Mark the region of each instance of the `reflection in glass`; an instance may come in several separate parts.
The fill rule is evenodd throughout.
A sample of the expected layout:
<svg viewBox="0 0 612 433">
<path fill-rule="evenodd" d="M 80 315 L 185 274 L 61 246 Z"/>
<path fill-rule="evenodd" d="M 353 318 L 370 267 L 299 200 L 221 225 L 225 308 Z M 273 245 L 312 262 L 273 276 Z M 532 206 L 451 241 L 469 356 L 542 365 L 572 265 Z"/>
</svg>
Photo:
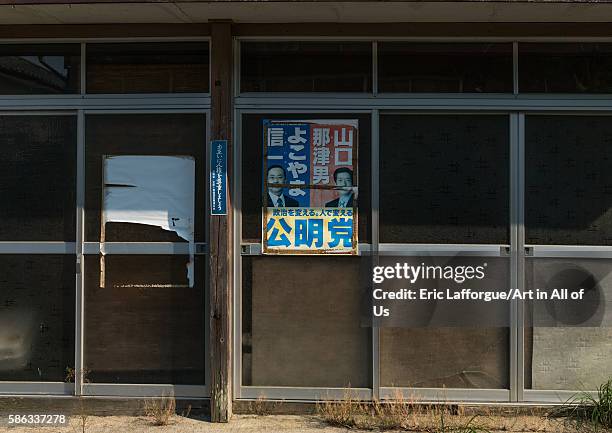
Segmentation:
<svg viewBox="0 0 612 433">
<path fill-rule="evenodd" d="M 575 301 L 559 300 L 539 303 L 532 310 L 527 310 L 528 316 L 532 314 L 535 327 L 525 327 L 525 387 L 542 390 L 593 390 L 609 379 L 612 374 L 612 294 L 612 268 L 610 259 L 542 258 L 528 258 L 526 262 L 526 288 L 536 290 L 566 289 L 571 292 L 581 289 L 586 290 L 583 300 Z M 544 322 L 544 326 L 537 325 Z"/>
<path fill-rule="evenodd" d="M 6 44 L 0 46 L 0 94 L 67 94 L 78 93 L 80 80 L 80 44 L 72 44 L 16 45 Z"/>
<path fill-rule="evenodd" d="M 242 42 L 241 47 L 241 92 L 370 92 L 372 87 L 372 51 L 370 42 Z"/>
<path fill-rule="evenodd" d="M 513 93 L 512 43 L 424 43 L 402 42 L 379 42 L 378 50 L 379 92 L 425 92 L 436 93 L 440 92 L 459 93 Z"/>
<path fill-rule="evenodd" d="M 519 43 L 519 92 L 526 93 L 612 93 L 612 44 L 608 43 Z"/>
<path fill-rule="evenodd" d="M 0 255 L 0 381 L 41 381 L 64 382 L 67 368 L 74 368 L 75 296 L 75 257 L 71 255 Z"/>
<path fill-rule="evenodd" d="M 86 87 L 87 93 L 162 93 L 209 92 L 209 51 L 208 42 L 148 43 L 87 44 L 87 80 Z"/>
</svg>

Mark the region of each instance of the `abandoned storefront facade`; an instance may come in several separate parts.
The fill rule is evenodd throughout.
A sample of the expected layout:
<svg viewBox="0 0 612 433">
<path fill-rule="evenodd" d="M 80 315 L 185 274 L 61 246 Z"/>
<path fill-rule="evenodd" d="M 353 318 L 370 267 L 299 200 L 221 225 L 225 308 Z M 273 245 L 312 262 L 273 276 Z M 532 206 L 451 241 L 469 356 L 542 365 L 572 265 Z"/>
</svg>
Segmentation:
<svg viewBox="0 0 612 433">
<path fill-rule="evenodd" d="M 578 389 L 591 389 L 611 375 L 612 333 L 609 327 L 530 326 L 523 302 L 513 300 L 508 307 L 509 326 L 451 327 L 363 327 L 359 278 L 363 256 L 479 258 L 495 269 L 494 279 L 512 288 L 529 289 L 558 278 L 587 286 L 601 297 L 602 307 L 590 313 L 606 323 L 605 299 L 612 297 L 609 273 L 612 254 L 612 24 L 612 3 L 436 2 L 290 2 L 46 2 L 0 1 L 0 198 L 0 395 L 146 397 L 171 393 L 181 398 L 211 398 L 214 419 L 225 420 L 234 401 L 260 398 L 307 401 L 342 397 L 348 388 L 361 399 L 391 399 L 399 393 L 426 400 L 500 402 L 559 402 Z M 309 201 L 324 207 L 352 207 L 349 254 L 274 254 L 274 241 L 261 236 L 276 214 L 263 212 L 262 190 L 275 166 L 262 143 L 287 125 L 329 128 L 335 148 L 350 144 L 352 153 L 331 149 L 337 164 L 315 182 L 349 182 L 359 194 L 333 199 L 332 193 L 309 191 Z M 211 208 L 212 141 L 222 139 L 227 165 L 227 203 L 220 213 Z M 330 239 L 329 250 L 348 245 Z M 304 200 L 299 192 L 282 203 Z M 350 128 L 351 136 L 334 130 L 340 126 Z M 294 137 L 295 152 L 305 143 Z"/>
</svg>

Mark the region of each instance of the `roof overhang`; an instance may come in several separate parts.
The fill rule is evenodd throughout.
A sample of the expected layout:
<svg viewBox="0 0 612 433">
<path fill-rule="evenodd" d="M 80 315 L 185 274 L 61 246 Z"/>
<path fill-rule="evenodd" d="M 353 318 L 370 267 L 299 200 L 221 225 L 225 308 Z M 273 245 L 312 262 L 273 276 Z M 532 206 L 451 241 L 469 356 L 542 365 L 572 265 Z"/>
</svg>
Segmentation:
<svg viewBox="0 0 612 433">
<path fill-rule="evenodd" d="M 347 1 L 228 1 L 224 0 L 173 2 L 158 1 L 124 2 L 113 0 L 82 0 L 78 2 L 58 2 L 54 0 L 0 0 L 0 24 L 98 24 L 121 23 L 204 23 L 214 20 L 225 19 L 240 23 L 391 23 L 416 22 L 612 22 L 612 3 L 605 1 L 590 2 L 514 1 L 403 1 Z"/>
</svg>

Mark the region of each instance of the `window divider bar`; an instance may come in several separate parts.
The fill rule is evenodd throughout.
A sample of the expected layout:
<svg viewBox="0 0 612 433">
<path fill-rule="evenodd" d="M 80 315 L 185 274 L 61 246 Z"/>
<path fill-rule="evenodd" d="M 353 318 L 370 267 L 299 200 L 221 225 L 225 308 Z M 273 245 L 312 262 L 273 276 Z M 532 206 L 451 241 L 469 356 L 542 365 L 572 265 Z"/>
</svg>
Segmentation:
<svg viewBox="0 0 612 433">
<path fill-rule="evenodd" d="M 526 189 L 525 176 L 525 113 L 518 113 L 517 180 L 517 210 L 516 214 L 517 222 L 517 243 L 518 250 L 516 256 L 516 271 L 518 279 L 517 284 L 517 288 L 520 292 L 524 292 L 525 288 L 525 196 Z M 517 401 L 522 402 L 525 397 L 525 337 L 524 333 L 525 305 L 525 301 L 517 301 L 517 327 L 516 325 L 517 339 L 516 343 L 517 351 L 516 365 L 517 375 Z"/>
<path fill-rule="evenodd" d="M 104 242 L 105 254 L 110 255 L 189 255 L 189 244 L 181 242 Z M 83 254 L 88 255 L 95 255 L 100 254 L 100 242 L 84 242 Z M 208 243 L 195 242 L 196 255 L 204 255 L 208 254 Z"/>
<path fill-rule="evenodd" d="M 518 281 L 521 277 L 518 273 L 518 262 L 517 258 L 518 250 L 518 227 L 519 223 L 518 212 L 519 195 L 521 194 L 518 183 L 519 147 L 519 119 L 517 113 L 510 114 L 510 159 L 509 164 L 510 180 L 510 195 L 509 199 L 510 221 L 510 240 L 511 244 L 510 251 L 510 289 L 518 288 Z M 515 402 L 518 400 L 518 378 L 521 376 L 518 371 L 518 332 L 517 313 L 518 301 L 513 299 L 510 303 L 510 312 L 509 369 L 510 397 L 510 401 Z"/>
<path fill-rule="evenodd" d="M 372 93 L 375 97 L 378 93 L 378 41 L 374 40 L 372 43 Z"/>
<path fill-rule="evenodd" d="M 518 96 L 519 90 L 519 63 L 518 65 L 519 59 L 519 45 L 516 41 L 512 43 L 513 47 L 513 94 Z"/>
<path fill-rule="evenodd" d="M 233 137 L 233 171 L 234 175 L 229 186 L 233 199 L 234 210 L 233 215 L 233 234 L 234 238 L 233 259 L 233 328 L 233 375 L 233 396 L 236 400 L 242 397 L 242 277 L 242 262 L 241 251 L 242 229 L 242 171 L 241 167 L 242 161 L 241 152 L 242 146 L 242 112 L 234 108 Z M 239 44 L 237 41 L 236 44 L 239 50 Z M 261 252 L 261 243 L 259 246 Z"/>
<path fill-rule="evenodd" d="M 379 242 L 380 232 L 379 228 L 380 214 L 379 216 L 380 198 L 380 177 L 379 173 L 380 161 L 380 138 L 379 127 L 380 115 L 379 110 L 374 109 L 371 114 L 371 184 L 371 254 L 373 265 L 378 265 Z M 372 325 L 372 398 L 375 400 L 380 400 L 380 329 Z"/>
<path fill-rule="evenodd" d="M 75 287 L 76 291 L 75 302 L 75 344 L 74 389 L 75 395 L 79 396 L 83 394 L 84 370 L 84 332 L 85 322 L 84 311 L 85 297 L 84 280 L 84 222 L 85 194 L 85 118 L 83 110 L 79 110 L 77 116 L 77 144 L 76 215 L 76 276 Z"/>
<path fill-rule="evenodd" d="M 0 254 L 69 254 L 75 254 L 77 250 L 77 242 L 50 241 L 48 242 L 24 241 L 0 241 Z"/>
<path fill-rule="evenodd" d="M 80 93 L 83 98 L 86 94 L 86 43 L 82 42 L 81 41 L 80 48 L 81 57 L 80 60 Z"/>
</svg>

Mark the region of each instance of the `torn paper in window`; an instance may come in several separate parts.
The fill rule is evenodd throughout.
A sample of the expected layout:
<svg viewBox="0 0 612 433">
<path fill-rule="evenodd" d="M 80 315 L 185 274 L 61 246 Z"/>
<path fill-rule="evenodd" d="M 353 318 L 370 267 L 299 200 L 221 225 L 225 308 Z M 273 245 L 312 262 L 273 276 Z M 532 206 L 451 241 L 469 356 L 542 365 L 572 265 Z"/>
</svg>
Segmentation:
<svg viewBox="0 0 612 433">
<path fill-rule="evenodd" d="M 104 188 L 102 210 L 102 233 L 100 245 L 102 256 L 101 270 L 103 276 L 104 236 L 104 227 L 107 222 L 120 222 L 142 224 L 156 226 L 169 231 L 174 231 L 179 236 L 189 242 L 189 251 L 190 259 L 186 270 L 190 287 L 193 287 L 193 266 L 195 250 L 194 241 L 195 187 L 195 160 L 189 156 L 145 156 L 128 155 L 124 156 L 105 156 L 103 162 Z"/>
</svg>

